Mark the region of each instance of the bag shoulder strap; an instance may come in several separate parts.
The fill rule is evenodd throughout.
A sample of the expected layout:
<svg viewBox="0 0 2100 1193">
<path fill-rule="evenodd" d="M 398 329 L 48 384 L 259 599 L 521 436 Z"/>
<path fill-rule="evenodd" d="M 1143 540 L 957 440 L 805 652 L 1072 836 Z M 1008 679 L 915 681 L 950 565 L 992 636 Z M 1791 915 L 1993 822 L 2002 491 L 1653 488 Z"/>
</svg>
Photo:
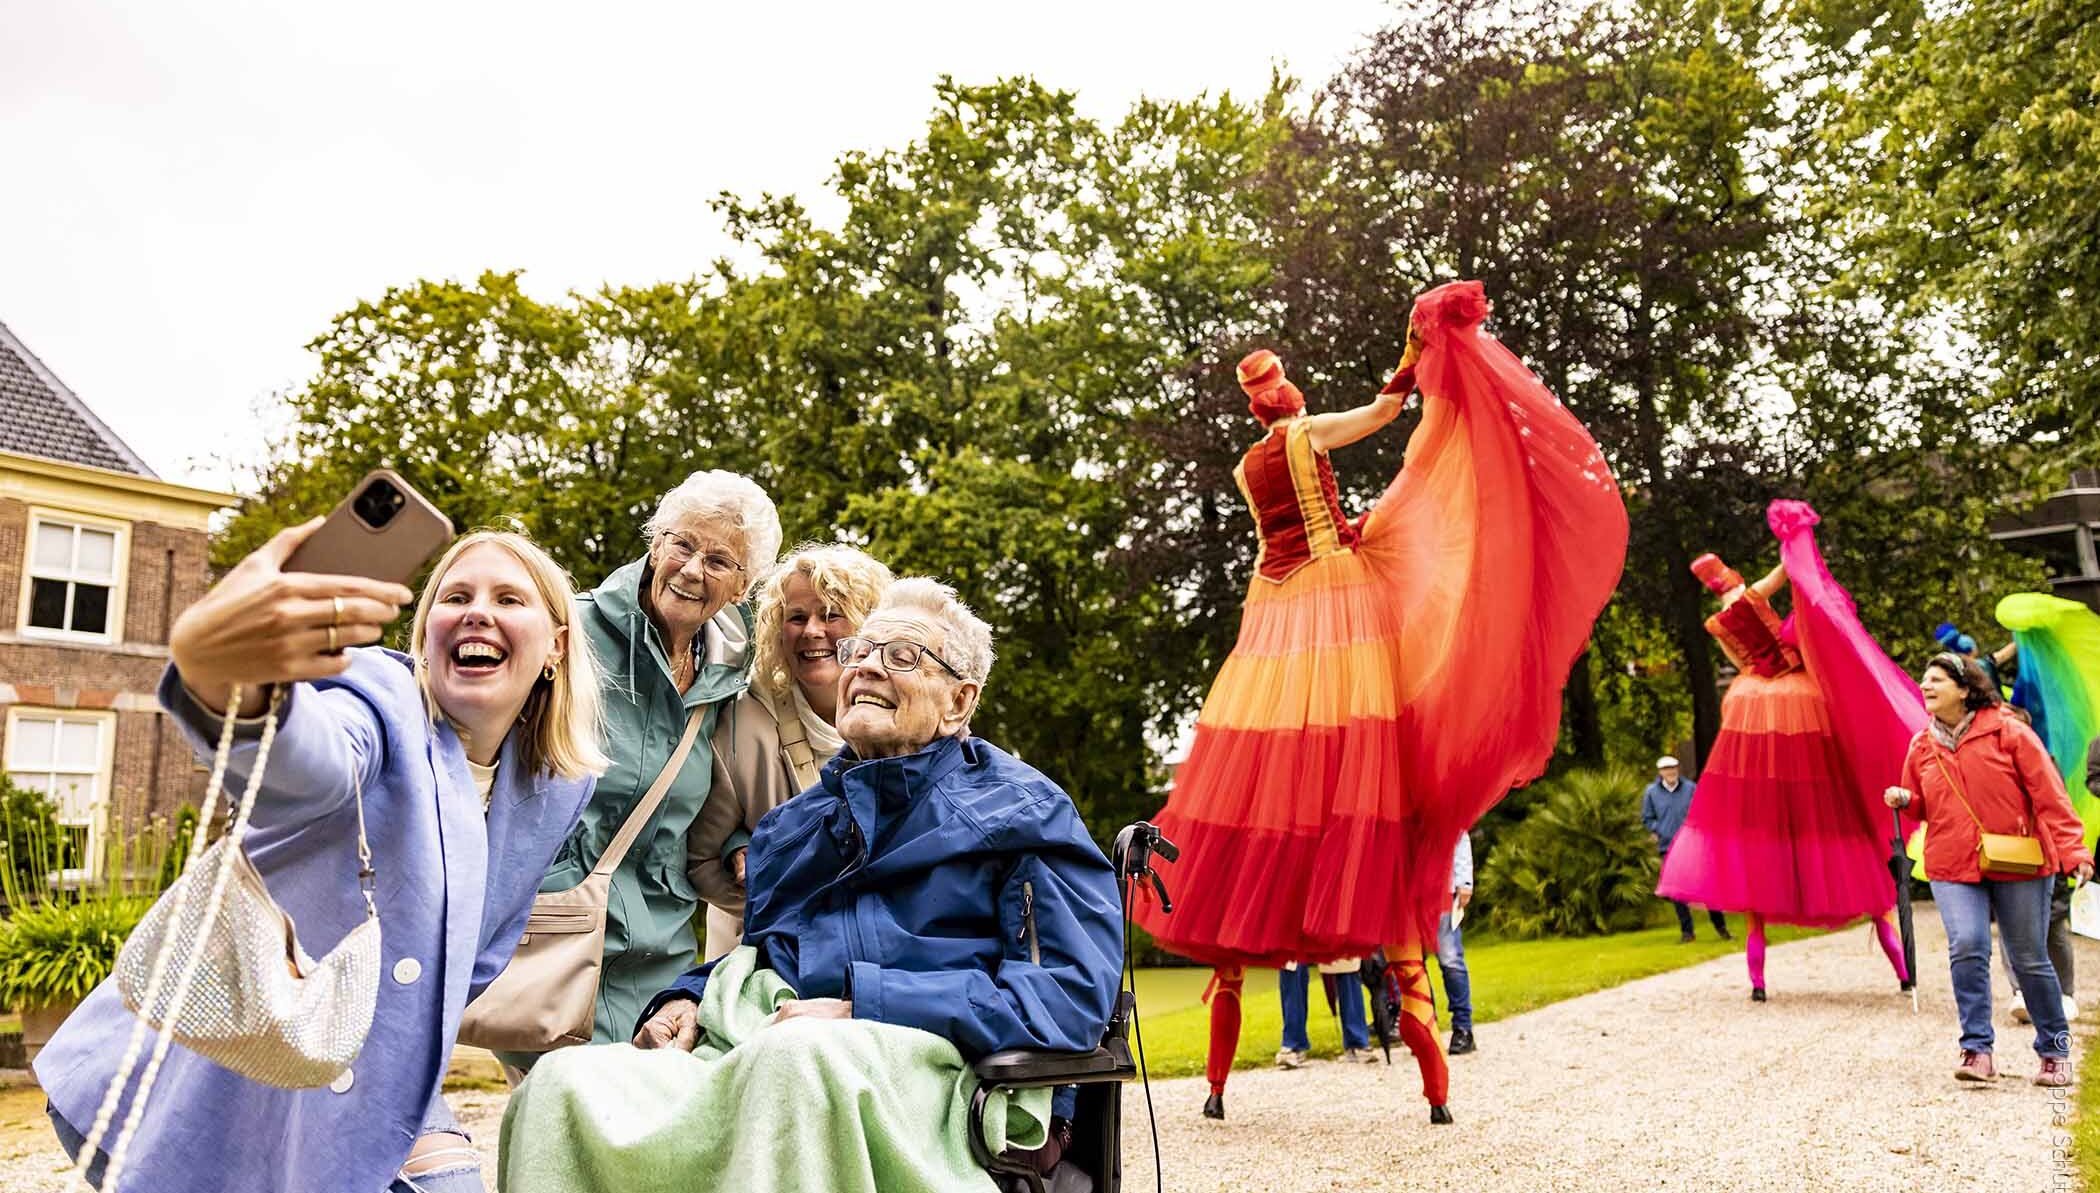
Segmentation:
<svg viewBox="0 0 2100 1193">
<path fill-rule="evenodd" d="M 788 756 L 792 768 L 799 773 L 815 766 L 816 761 L 813 750 L 809 743 L 807 731 L 796 708 L 791 694 L 784 710 L 777 704 L 772 704 L 782 747 Z"/>
<path fill-rule="evenodd" d="M 1946 764 L 1944 751 L 1935 743 L 1930 747 L 1936 764 L 1967 813 L 1976 825 L 1980 833 L 1986 831 L 1980 819 L 1974 811 L 1959 781 L 1955 779 L 1952 771 Z"/>
<path fill-rule="evenodd" d="M 686 760 L 697 737 L 707 706 L 703 704 L 694 708 L 689 717 L 684 733 L 663 768 L 642 799 L 633 809 L 591 872 L 592 877 L 608 876 L 617 869 L 649 820 L 660 805 Z"/>
<path fill-rule="evenodd" d="M 1945 753 L 1935 743 L 1932 747 L 1935 761 L 1939 768 L 1981 834 L 1988 832 L 1970 804 L 1960 784 L 1945 761 Z M 2026 834 L 2028 823 L 2021 823 L 2022 835 Z"/>
</svg>

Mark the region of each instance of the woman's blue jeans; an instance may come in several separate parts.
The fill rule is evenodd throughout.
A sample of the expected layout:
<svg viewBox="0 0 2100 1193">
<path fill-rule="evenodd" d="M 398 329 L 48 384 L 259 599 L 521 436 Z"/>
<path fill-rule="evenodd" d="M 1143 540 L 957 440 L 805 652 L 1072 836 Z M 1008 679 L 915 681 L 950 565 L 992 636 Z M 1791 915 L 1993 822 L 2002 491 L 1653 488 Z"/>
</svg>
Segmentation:
<svg viewBox="0 0 2100 1193">
<path fill-rule="evenodd" d="M 1295 969 L 1279 970 L 1279 991 L 1282 1013 L 1281 1048 L 1307 1052 L 1310 1047 L 1307 1025 L 1310 988 L 1316 966 L 1301 965 Z M 1363 981 L 1358 972 L 1335 974 L 1336 994 L 1344 1048 L 1368 1049 L 1370 1039 Z"/>
<path fill-rule="evenodd" d="M 1960 1047 L 1965 1051 L 1991 1053 L 1995 1039 L 1991 1019 L 1991 925 L 1994 912 L 2000 935 L 2035 1028 L 2035 1051 L 2044 1058 L 2068 1057 L 2070 1032 L 2063 1013 L 2059 981 L 2045 951 L 2053 876 L 2016 881 L 1985 879 L 1976 883 L 1933 880 L 1930 885 L 1948 936 L 1952 979 L 1961 1028 Z"/>
</svg>

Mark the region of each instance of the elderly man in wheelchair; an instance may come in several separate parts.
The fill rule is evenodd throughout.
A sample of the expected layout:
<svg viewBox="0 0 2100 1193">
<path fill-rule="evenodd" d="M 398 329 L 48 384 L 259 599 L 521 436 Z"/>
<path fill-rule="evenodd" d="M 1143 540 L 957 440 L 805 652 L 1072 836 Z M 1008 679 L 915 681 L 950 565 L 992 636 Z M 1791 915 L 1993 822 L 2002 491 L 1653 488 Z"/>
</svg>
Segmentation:
<svg viewBox="0 0 2100 1193">
<path fill-rule="evenodd" d="M 993 660 L 990 630 L 944 586 L 923 578 L 896 581 L 855 637 L 840 641 L 839 731 L 847 744 L 813 787 L 766 816 L 750 841 L 744 946 L 685 975 L 650 1004 L 631 1044 L 569 1049 L 547 1056 L 514 1096 L 502 1130 L 502 1187 L 515 1193 L 676 1190 L 992 1190 L 996 1178 L 1040 1190 L 1061 1156 L 1080 1083 L 1114 1081 L 1129 1073 L 1117 996 L 1123 932 L 1116 876 L 1063 790 L 1031 767 L 967 732 Z M 1071 1187 L 1079 1167 L 1112 1189 L 1117 1172 L 1111 1086 L 1089 1090 L 1085 1105 L 1105 1120 L 1052 1187 Z"/>
</svg>

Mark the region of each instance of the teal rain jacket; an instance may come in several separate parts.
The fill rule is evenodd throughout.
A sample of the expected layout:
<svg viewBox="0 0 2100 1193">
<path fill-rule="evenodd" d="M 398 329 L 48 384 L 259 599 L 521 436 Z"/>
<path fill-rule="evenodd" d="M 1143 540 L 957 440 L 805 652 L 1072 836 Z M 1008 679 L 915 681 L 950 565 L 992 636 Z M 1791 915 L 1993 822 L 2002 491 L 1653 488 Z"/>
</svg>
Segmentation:
<svg viewBox="0 0 2100 1193">
<path fill-rule="evenodd" d="M 706 706 L 698 737 L 664 801 L 614 874 L 610 893 L 605 956 L 595 1016 L 594 1043 L 626 1042 L 644 1006 L 695 962 L 698 945 L 694 921 L 701 902 L 687 875 L 686 837 L 711 788 L 712 736 L 718 717 L 749 686 L 752 615 L 748 605 L 728 605 L 706 626 L 696 644 L 700 664 L 693 686 L 681 695 L 673 681 L 664 643 L 639 603 L 648 570 L 646 556 L 621 568 L 581 599 L 581 620 L 603 672 L 609 768 L 540 886 L 541 891 L 565 890 L 583 881 L 667 762 L 693 707 Z"/>
</svg>

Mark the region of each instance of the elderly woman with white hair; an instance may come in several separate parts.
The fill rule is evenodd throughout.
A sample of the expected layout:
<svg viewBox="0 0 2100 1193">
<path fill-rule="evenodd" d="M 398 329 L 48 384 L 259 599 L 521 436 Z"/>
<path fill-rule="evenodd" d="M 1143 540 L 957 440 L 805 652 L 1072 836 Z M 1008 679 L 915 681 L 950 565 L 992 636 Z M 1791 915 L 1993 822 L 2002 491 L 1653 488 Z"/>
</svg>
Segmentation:
<svg viewBox="0 0 2100 1193">
<path fill-rule="evenodd" d="M 626 1040 L 649 999 L 693 963 L 698 946 L 693 922 L 702 903 L 687 877 L 687 836 L 708 796 L 716 768 L 711 739 L 718 719 L 749 688 L 753 616 L 744 599 L 776 557 L 783 537 L 774 503 L 753 481 L 732 472 L 698 471 L 663 496 L 645 526 L 647 551 L 580 598 L 582 627 L 601 666 L 607 754 L 612 759 L 579 823 L 539 885 L 542 892 L 573 889 L 591 873 L 661 774 L 672 773 L 670 785 L 613 872 L 593 1029 L 594 1042 Z M 535 1057 L 505 1051 L 504 1062 L 525 1069 Z M 696 733 L 685 732 L 697 714 Z"/>
<path fill-rule="evenodd" d="M 745 945 L 675 981 L 655 998 L 630 1047 L 573 1049 L 550 1056 L 511 1100 L 503 1132 L 503 1187 L 516 1193 L 671 1187 L 825 1188 L 839 1192 L 982 1190 L 990 1185 L 969 1144 L 970 1062 L 1001 1049 L 1090 1050 L 1101 1041 L 1115 998 L 1123 942 L 1115 876 L 1066 793 L 1043 774 L 968 731 L 994 658 L 990 632 L 944 584 L 914 577 L 894 582 L 857 633 L 838 641 L 837 726 L 845 747 L 822 768 L 819 784 L 767 814 L 751 838 Z M 1038 1167 L 1054 1164 L 1048 1091 L 1029 1091 L 986 1117 L 990 1148 L 1038 1149 Z"/>
</svg>

